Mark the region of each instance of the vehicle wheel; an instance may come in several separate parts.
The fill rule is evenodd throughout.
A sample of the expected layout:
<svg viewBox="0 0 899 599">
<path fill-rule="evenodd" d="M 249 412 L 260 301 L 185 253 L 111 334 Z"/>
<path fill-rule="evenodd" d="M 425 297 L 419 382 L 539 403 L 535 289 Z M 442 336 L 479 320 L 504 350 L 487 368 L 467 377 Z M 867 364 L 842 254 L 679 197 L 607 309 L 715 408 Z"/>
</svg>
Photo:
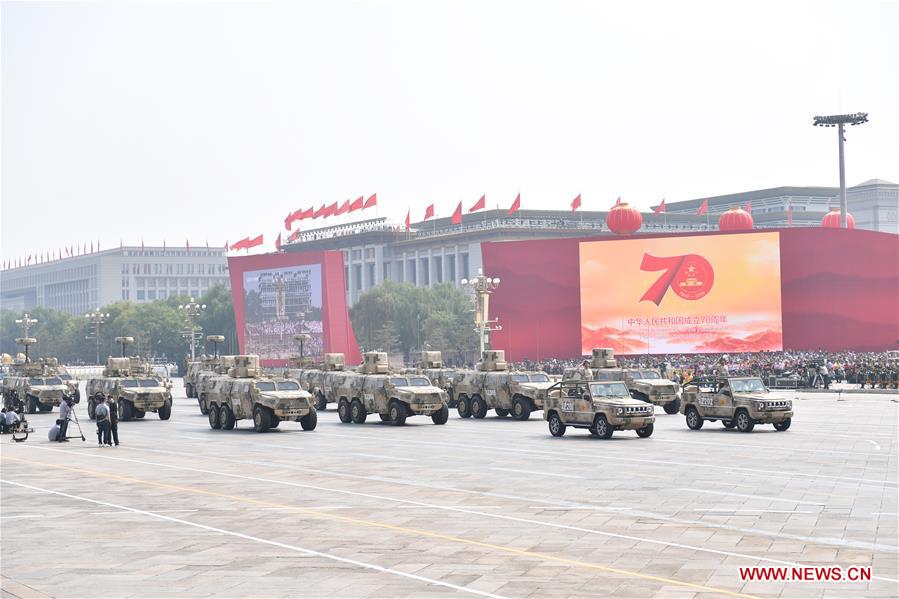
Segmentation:
<svg viewBox="0 0 899 599">
<path fill-rule="evenodd" d="M 608 439 L 612 437 L 613 433 L 613 429 L 609 424 L 604 414 L 598 414 L 594 422 L 593 430 L 595 430 L 595 435 L 602 439 Z"/>
<path fill-rule="evenodd" d="M 88 410 L 88 415 L 90 420 L 94 420 L 96 416 L 95 415 L 95 410 L 96 406 L 93 398 L 89 398 L 87 406 Z"/>
<path fill-rule="evenodd" d="M 488 407 L 485 400 L 477 395 L 472 397 L 471 404 L 471 414 L 474 418 L 478 419 L 482 419 L 487 415 Z"/>
<path fill-rule="evenodd" d="M 505 417 L 509 414 L 509 410 L 508 410 L 501 408 L 495 408 L 495 410 L 496 416 L 501 418 Z"/>
<path fill-rule="evenodd" d="M 119 421 L 130 421 L 133 417 L 133 404 L 130 402 L 125 400 L 121 400 L 118 405 L 119 415 Z"/>
<path fill-rule="evenodd" d="M 220 419 L 221 429 L 226 430 L 233 430 L 235 426 L 236 422 L 235 416 L 232 409 L 226 404 L 220 407 Z M 268 422 L 266 428 L 269 428 L 271 422 Z"/>
<path fill-rule="evenodd" d="M 312 409 L 308 414 L 304 416 L 300 419 L 300 423 L 303 430 L 308 431 L 315 430 L 317 423 L 317 413 L 315 409 Z"/>
<path fill-rule="evenodd" d="M 279 425 L 281 421 L 280 417 L 276 416 L 277 415 L 272 415 L 270 425 L 271 423 L 271 428 L 278 428 Z"/>
<path fill-rule="evenodd" d="M 346 399 L 341 398 L 338 403 L 338 417 L 342 423 L 347 423 L 351 422 L 350 408 L 349 403 Z"/>
<path fill-rule="evenodd" d="M 663 406 L 665 413 L 670 415 L 675 414 L 679 411 L 680 404 L 680 400 L 676 399 L 670 402 L 669 402 Z"/>
<path fill-rule="evenodd" d="M 363 424 L 366 420 L 367 414 L 363 405 L 360 400 L 354 399 L 350 405 L 350 413 L 352 422 L 358 424 Z"/>
<path fill-rule="evenodd" d="M 254 430 L 259 433 L 266 432 L 270 427 L 270 416 L 267 409 L 257 405 L 254 409 L 253 417 L 254 423 Z"/>
<path fill-rule="evenodd" d="M 471 415 L 471 401 L 466 395 L 461 395 L 458 400 L 457 405 L 457 411 L 460 418 L 469 418 Z"/>
<path fill-rule="evenodd" d="M 52 405 L 49 405 L 38 402 L 38 407 L 40 412 L 47 412 L 52 410 Z"/>
<path fill-rule="evenodd" d="M 650 437 L 653 433 L 654 428 L 654 424 L 651 423 L 642 428 L 636 430 L 636 434 L 637 432 L 638 437 L 645 438 Z"/>
<path fill-rule="evenodd" d="M 220 429 L 221 425 L 219 417 L 219 410 L 217 405 L 213 403 L 209 408 L 207 413 L 210 426 L 213 429 Z"/>
<path fill-rule="evenodd" d="M 520 397 L 516 397 L 513 403 L 512 410 L 512 417 L 520 421 L 528 420 L 531 412 L 529 400 Z"/>
<path fill-rule="evenodd" d="M 133 418 L 137 419 L 141 419 L 145 417 L 146 412 L 142 410 L 133 409 Z"/>
<path fill-rule="evenodd" d="M 441 409 L 431 415 L 432 422 L 437 425 L 441 425 L 445 424 L 448 420 L 449 414 L 449 409 L 445 404 Z"/>
<path fill-rule="evenodd" d="M 733 429 L 736 423 L 732 420 L 722 420 L 722 425 L 723 425 L 725 429 Z"/>
<path fill-rule="evenodd" d="M 316 410 L 326 410 L 327 406 L 327 401 L 323 394 L 319 393 L 316 393 L 315 400 L 315 406 Z"/>
<path fill-rule="evenodd" d="M 397 426 L 404 425 L 407 417 L 405 405 L 395 400 L 390 403 L 388 410 L 388 417 L 393 424 Z"/>
<path fill-rule="evenodd" d="M 379 413 L 378 415 L 381 421 L 384 422 L 389 422 L 389 417 L 387 414 L 383 414 Z"/>
<path fill-rule="evenodd" d="M 747 433 L 752 431 L 754 427 L 754 423 L 745 410 L 740 410 L 736 416 L 736 425 L 737 429 L 741 432 Z"/>
<path fill-rule="evenodd" d="M 163 405 L 158 411 L 158 416 L 160 420 L 167 420 L 170 418 L 172 405 L 171 400 L 166 400 Z"/>
<path fill-rule="evenodd" d="M 560 417 L 556 412 L 552 412 L 549 417 L 548 421 L 548 425 L 550 433 L 555 437 L 561 437 L 565 434 L 567 426 L 562 422 Z"/>
<path fill-rule="evenodd" d="M 208 409 L 207 405 L 206 400 L 205 398 L 202 398 L 198 400 L 199 407 L 201 412 L 201 414 L 205 415 L 208 413 Z"/>
<path fill-rule="evenodd" d="M 789 429 L 791 424 L 791 419 L 789 418 L 781 422 L 774 423 L 774 428 L 778 431 L 785 431 Z"/>
<path fill-rule="evenodd" d="M 703 420 L 698 411 L 695 407 L 689 406 L 686 410 L 685 415 L 687 426 L 692 430 L 698 430 L 702 428 L 703 424 Z"/>
<path fill-rule="evenodd" d="M 26 404 L 26 413 L 31 414 L 35 414 L 38 410 L 38 403 L 36 398 L 28 396 Z"/>
</svg>

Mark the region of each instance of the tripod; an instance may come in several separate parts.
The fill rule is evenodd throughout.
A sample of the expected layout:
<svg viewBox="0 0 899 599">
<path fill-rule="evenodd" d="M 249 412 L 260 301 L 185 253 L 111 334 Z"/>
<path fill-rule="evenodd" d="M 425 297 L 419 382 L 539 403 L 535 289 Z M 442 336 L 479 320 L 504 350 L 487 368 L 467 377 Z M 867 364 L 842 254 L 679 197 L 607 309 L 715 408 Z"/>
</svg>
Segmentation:
<svg viewBox="0 0 899 599">
<path fill-rule="evenodd" d="M 74 419 L 75 420 L 69 419 L 69 421 L 74 421 L 79 430 L 79 434 L 82 441 L 86 441 L 86 439 L 81 428 L 80 423 L 78 419 L 76 411 L 72 408 L 70 412 Z M 68 436 L 67 434 L 66 438 L 78 438 L 78 436 Z"/>
</svg>

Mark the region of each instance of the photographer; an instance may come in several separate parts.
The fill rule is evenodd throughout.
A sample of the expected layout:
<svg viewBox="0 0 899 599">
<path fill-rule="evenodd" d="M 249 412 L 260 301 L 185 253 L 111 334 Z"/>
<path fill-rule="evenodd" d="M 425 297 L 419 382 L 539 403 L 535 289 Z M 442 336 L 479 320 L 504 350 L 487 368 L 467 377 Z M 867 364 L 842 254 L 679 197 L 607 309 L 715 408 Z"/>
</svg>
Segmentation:
<svg viewBox="0 0 899 599">
<path fill-rule="evenodd" d="M 55 440 L 58 442 L 68 442 L 67 434 L 67 430 L 69 418 L 72 408 L 72 398 L 64 398 L 63 402 L 60 405 L 59 429 L 57 437 Z"/>
</svg>

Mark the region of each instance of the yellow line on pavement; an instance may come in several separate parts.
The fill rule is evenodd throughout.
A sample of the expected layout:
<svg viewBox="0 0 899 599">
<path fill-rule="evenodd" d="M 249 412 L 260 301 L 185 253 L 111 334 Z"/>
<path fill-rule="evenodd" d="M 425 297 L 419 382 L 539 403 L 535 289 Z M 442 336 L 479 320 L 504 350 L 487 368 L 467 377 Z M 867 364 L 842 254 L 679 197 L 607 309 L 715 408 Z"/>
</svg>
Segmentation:
<svg viewBox="0 0 899 599">
<path fill-rule="evenodd" d="M 7 455 L 2 455 L 0 461 L 13 461 L 130 483 L 179 491 L 192 494 L 231 500 L 263 507 L 278 508 L 310 515 L 322 519 L 339 521 L 388 530 L 427 538 L 436 539 L 522 556 L 648 580 L 669 585 L 673 585 L 735 597 L 758 599 L 757 597 L 720 588 L 691 583 L 612 567 L 605 565 L 520 549 L 424 530 L 394 525 L 376 521 L 330 513 L 303 507 L 286 505 L 269 501 L 211 491 L 194 487 L 165 483 L 57 464 L 11 457 Z"/>
</svg>

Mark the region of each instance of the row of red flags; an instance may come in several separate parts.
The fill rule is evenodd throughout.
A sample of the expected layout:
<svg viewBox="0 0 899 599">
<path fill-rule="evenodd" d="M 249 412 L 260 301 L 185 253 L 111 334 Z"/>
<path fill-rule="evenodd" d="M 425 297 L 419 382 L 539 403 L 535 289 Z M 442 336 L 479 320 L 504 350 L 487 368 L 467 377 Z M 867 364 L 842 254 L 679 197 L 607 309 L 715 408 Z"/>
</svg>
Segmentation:
<svg viewBox="0 0 899 599">
<path fill-rule="evenodd" d="M 377 205 L 377 194 L 372 194 L 369 198 L 363 201 L 364 196 L 360 196 L 354 201 L 346 200 L 339 206 L 337 201 L 329 205 L 322 205 L 318 210 L 313 207 L 305 209 L 300 209 L 291 213 L 285 218 L 284 223 L 286 229 L 291 230 L 294 222 L 306 219 L 326 218 L 332 216 L 339 216 L 345 213 L 350 213 L 359 210 L 368 209 Z"/>
<path fill-rule="evenodd" d="M 65 247 L 57 250 L 50 250 L 27 255 L 26 257 L 13 260 L 6 260 L 3 264 L 3 269 L 18 268 L 18 267 L 49 262 L 62 259 L 69 257 L 73 257 L 95 253 L 100 251 L 100 243 L 98 239 L 95 246 L 94 242 L 71 245 Z"/>
</svg>

